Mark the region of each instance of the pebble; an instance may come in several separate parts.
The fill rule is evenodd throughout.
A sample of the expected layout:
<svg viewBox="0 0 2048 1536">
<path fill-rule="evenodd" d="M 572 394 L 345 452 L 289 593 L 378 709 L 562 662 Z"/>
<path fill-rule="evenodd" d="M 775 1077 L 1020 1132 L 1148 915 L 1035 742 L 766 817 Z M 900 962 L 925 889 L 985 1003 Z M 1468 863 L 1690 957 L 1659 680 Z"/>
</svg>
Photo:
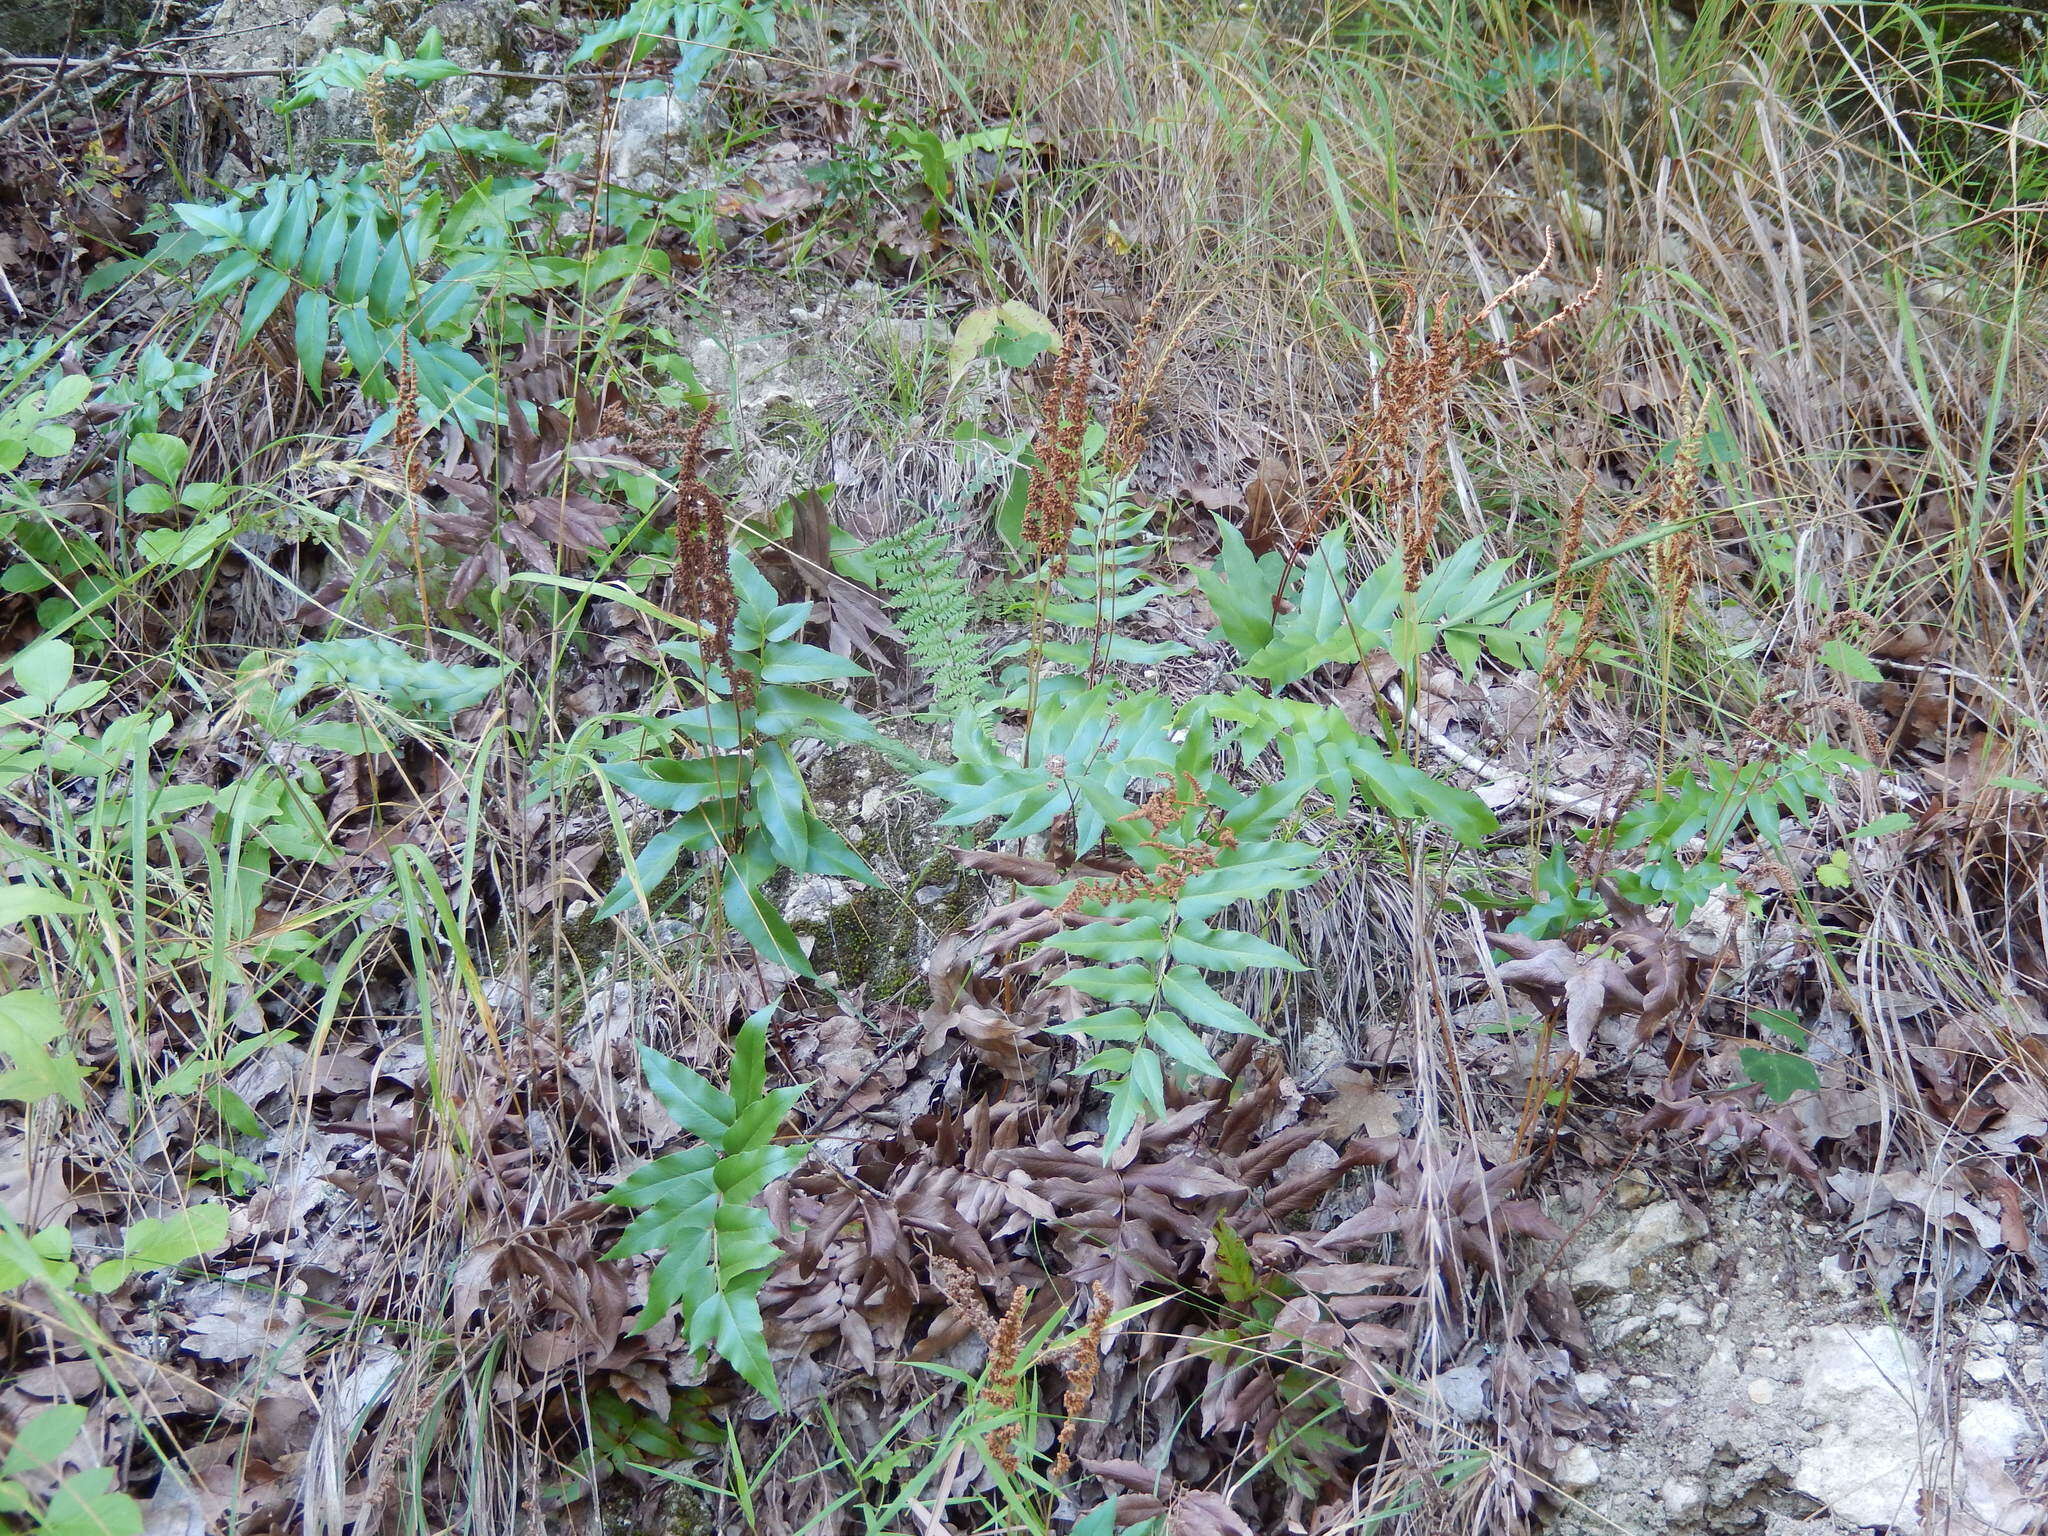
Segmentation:
<svg viewBox="0 0 2048 1536">
<path fill-rule="evenodd" d="M 1584 1445 L 1575 1445 L 1559 1461 L 1554 1472 L 1554 1478 L 1558 1486 L 1567 1491 L 1576 1491 L 1591 1487 L 1600 1480 L 1601 1468 L 1591 1448 Z"/>
<path fill-rule="evenodd" d="M 1581 1400 L 1588 1405 L 1596 1404 L 1611 1395 L 1613 1387 L 1612 1379 L 1599 1372 L 1587 1372 L 1575 1375 L 1574 1384 Z"/>
<path fill-rule="evenodd" d="M 1857 1286 L 1854 1276 L 1843 1264 L 1838 1256 L 1830 1255 L 1819 1262 L 1818 1269 L 1819 1279 L 1825 1288 L 1844 1298 L 1852 1298 L 1856 1294 Z"/>
<path fill-rule="evenodd" d="M 1666 1481 L 1659 1490 L 1659 1496 L 1667 1515 L 1673 1519 L 1683 1518 L 1699 1508 L 1704 1501 L 1704 1488 L 1698 1483 L 1690 1480 L 1674 1478 Z"/>
<path fill-rule="evenodd" d="M 2002 1360 L 1987 1357 L 1970 1359 L 1963 1367 L 1964 1373 L 1974 1382 L 1981 1384 L 1991 1384 L 2006 1379 L 2007 1367 Z"/>
<path fill-rule="evenodd" d="M 1776 1390 L 1776 1383 L 1767 1378 L 1753 1378 L 1747 1383 L 1746 1392 L 1750 1402 L 1761 1406 L 1769 1403 L 1773 1400 Z"/>
</svg>

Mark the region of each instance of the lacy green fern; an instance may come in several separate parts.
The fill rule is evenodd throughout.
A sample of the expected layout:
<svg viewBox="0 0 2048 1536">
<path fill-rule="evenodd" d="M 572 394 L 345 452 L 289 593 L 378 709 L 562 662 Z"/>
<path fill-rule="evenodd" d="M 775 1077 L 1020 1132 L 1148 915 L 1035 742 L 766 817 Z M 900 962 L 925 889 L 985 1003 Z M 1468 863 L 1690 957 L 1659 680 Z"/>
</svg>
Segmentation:
<svg viewBox="0 0 2048 1536">
<path fill-rule="evenodd" d="M 932 684 L 934 713 L 947 718 L 979 707 L 991 694 L 985 648 L 976 635 L 981 609 L 936 518 L 926 517 L 868 547 L 873 580 L 902 628 L 911 665 Z"/>
</svg>

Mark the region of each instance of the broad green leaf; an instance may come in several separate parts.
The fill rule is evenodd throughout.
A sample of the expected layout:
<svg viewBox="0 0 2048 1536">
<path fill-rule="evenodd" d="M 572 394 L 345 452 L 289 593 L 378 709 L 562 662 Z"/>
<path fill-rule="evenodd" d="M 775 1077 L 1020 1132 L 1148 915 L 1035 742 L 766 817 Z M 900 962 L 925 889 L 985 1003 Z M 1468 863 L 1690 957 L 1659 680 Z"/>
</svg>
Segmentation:
<svg viewBox="0 0 2048 1536">
<path fill-rule="evenodd" d="M 1148 1002 L 1159 989 L 1158 979 L 1150 967 L 1138 963 L 1121 966 L 1092 966 L 1078 967 L 1061 973 L 1058 983 L 1107 1002 L 1126 1004 Z"/>
<path fill-rule="evenodd" d="M 1817 1068 L 1807 1057 L 1779 1050 L 1744 1047 L 1738 1052 L 1748 1080 L 1761 1086 L 1766 1095 L 1776 1102 L 1783 1103 L 1802 1091 L 1817 1091 L 1821 1086 Z"/>
<path fill-rule="evenodd" d="M 83 1404 L 61 1404 L 43 1410 L 20 1423 L 14 1443 L 0 1462 L 0 1477 L 18 1477 L 25 1472 L 50 1466 L 70 1447 L 84 1425 L 89 1411 Z"/>
<path fill-rule="evenodd" d="M 1301 971 L 1308 967 L 1283 949 L 1265 940 L 1244 932 L 1212 928 L 1201 922 L 1185 922 L 1177 930 L 1172 941 L 1172 954 L 1176 960 L 1210 970 L 1234 972 L 1257 967 Z"/>
<path fill-rule="evenodd" d="M 1167 972 L 1160 985 L 1160 994 L 1165 1002 L 1191 1022 L 1222 1031 L 1265 1037 L 1265 1031 L 1238 1007 L 1220 996 L 1193 967 L 1177 963 Z"/>
<path fill-rule="evenodd" d="M 344 249 L 335 278 L 335 296 L 346 305 L 360 304 L 365 298 L 382 249 L 382 240 L 376 216 L 367 212 L 359 220 Z"/>
<path fill-rule="evenodd" d="M 1883 674 L 1868 655 L 1841 640 L 1830 640 L 1820 645 L 1819 654 L 1821 661 L 1832 669 L 1855 681 L 1877 683 L 1883 681 Z"/>
<path fill-rule="evenodd" d="M 87 1277 L 88 1286 L 97 1294 L 109 1294 L 134 1275 L 184 1263 L 193 1258 L 213 1254 L 227 1245 L 230 1222 L 230 1208 L 218 1202 L 186 1208 L 167 1218 L 143 1218 L 130 1225 L 124 1235 L 124 1256 L 96 1264 Z"/>
<path fill-rule="evenodd" d="M 180 438 L 162 433 L 140 433 L 131 441 L 128 452 L 130 463 L 166 485 L 175 485 L 190 459 L 190 449 Z"/>
<path fill-rule="evenodd" d="M 104 1467 L 94 1467 L 69 1475 L 57 1486 L 35 1528 L 35 1536 L 140 1536 L 144 1526 L 141 1506 L 135 1499 L 114 1488 L 114 1470 Z"/>
<path fill-rule="evenodd" d="M 1799 1050 L 1804 1050 L 1810 1033 L 1790 1011 L 1768 1008 L 1751 1008 L 1749 1016 L 1752 1022 L 1788 1040 Z"/>
<path fill-rule="evenodd" d="M 761 1097 L 765 1087 L 767 1031 L 774 1009 L 771 1005 L 755 1011 L 745 1022 L 735 1037 L 731 1073 L 731 1099 L 737 1105 L 751 1105 Z"/>
<path fill-rule="evenodd" d="M 212 514 L 182 528 L 167 528 L 150 530 L 139 535 L 136 541 L 138 552 L 148 566 L 174 572 L 191 571 L 203 564 L 228 537 L 232 528 L 231 520 L 224 514 Z"/>
<path fill-rule="evenodd" d="M 287 273 L 268 269 L 252 283 L 244 296 L 237 345 L 245 347 L 276 311 L 291 290 L 291 279 Z"/>
<path fill-rule="evenodd" d="M 1225 1075 L 1207 1048 L 1185 1022 L 1175 1014 L 1161 1010 L 1153 1014 L 1147 1022 L 1145 1034 L 1147 1041 L 1161 1050 L 1169 1057 L 1188 1069 L 1219 1078 Z"/>
<path fill-rule="evenodd" d="M 75 654 L 72 646 L 56 637 L 45 637 L 32 642 L 17 653 L 12 663 L 13 680 L 25 695 L 44 701 L 54 700 L 69 687 L 74 672 Z"/>
<path fill-rule="evenodd" d="M 683 760 L 656 758 L 601 765 L 600 772 L 609 781 L 650 806 L 677 814 L 695 809 L 708 800 L 728 798 L 740 792 L 750 776 L 751 766 L 747 754 L 727 754 Z"/>
<path fill-rule="evenodd" d="M 1043 941 L 1045 946 L 1090 959 L 1156 962 L 1165 955 L 1166 945 L 1161 919 L 1143 914 L 1127 918 L 1106 920 L 1052 935 Z"/>
<path fill-rule="evenodd" d="M 326 352 L 329 340 L 331 301 L 324 292 L 308 291 L 300 295 L 295 305 L 294 352 L 302 376 L 317 399 L 323 394 Z"/>
<path fill-rule="evenodd" d="M 23 1239 L 5 1228 L 0 1228 L 0 1294 L 14 1290 L 36 1278 L 59 1290 L 69 1289 L 79 1275 L 76 1266 L 70 1262 L 73 1250 L 70 1232 L 61 1225 L 51 1225 Z"/>
<path fill-rule="evenodd" d="M 719 1142 L 731 1126 L 736 1112 L 733 1097 L 693 1070 L 642 1045 L 639 1055 L 647 1081 L 659 1102 L 685 1131 L 705 1142 Z"/>
<path fill-rule="evenodd" d="M 45 887 L 25 882 L 0 882 L 0 926 L 15 924 L 32 917 L 65 916 L 77 914 L 85 910 L 81 905 Z"/>
<path fill-rule="evenodd" d="M 399 319 L 410 289 L 411 272 L 407 261 L 406 244 L 402 237 L 394 237 L 384 247 L 367 289 L 367 308 L 372 319 L 389 323 Z"/>
<path fill-rule="evenodd" d="M 146 518 L 159 516 L 171 510 L 177 503 L 170 489 L 153 481 L 130 486 L 123 495 L 122 502 L 124 511 L 134 518 Z"/>
<path fill-rule="evenodd" d="M 815 977 L 815 973 L 797 937 L 772 901 L 730 866 L 722 883 L 722 907 L 729 922 L 761 958 L 777 962 L 807 978 Z"/>
<path fill-rule="evenodd" d="M 0 1053 L 11 1061 L 10 1069 L 0 1073 L 0 1098 L 33 1104 L 58 1096 L 79 1110 L 85 1108 L 84 1071 L 66 1046 L 59 1044 L 54 1052 L 46 1047 L 61 1041 L 65 1031 L 59 1004 L 51 994 L 38 990 L 18 990 L 0 996 Z"/>
<path fill-rule="evenodd" d="M 324 213 L 309 236 L 301 267 L 302 279 L 314 289 L 324 288 L 334 276 L 350 233 L 346 211 L 337 204 Z"/>
</svg>

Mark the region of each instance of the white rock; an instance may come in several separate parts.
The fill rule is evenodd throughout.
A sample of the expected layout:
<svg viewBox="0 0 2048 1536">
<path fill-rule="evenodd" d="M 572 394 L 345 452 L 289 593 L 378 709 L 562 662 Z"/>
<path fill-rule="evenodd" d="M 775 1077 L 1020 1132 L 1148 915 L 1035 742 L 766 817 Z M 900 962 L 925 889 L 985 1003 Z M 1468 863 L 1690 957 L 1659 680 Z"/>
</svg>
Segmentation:
<svg viewBox="0 0 2048 1536">
<path fill-rule="evenodd" d="M 1964 1456 L 2004 1462 L 2016 1456 L 2021 1442 L 2028 1433 L 2027 1420 L 2017 1409 L 2002 1401 L 1986 1401 L 1972 1404 L 1965 1410 L 1957 1424 L 1958 1445 Z"/>
<path fill-rule="evenodd" d="M 1634 1271 L 1655 1256 L 1681 1246 L 1701 1235 L 1699 1225 L 1676 1201 L 1665 1201 L 1644 1208 L 1620 1235 L 1581 1259 L 1571 1272 L 1571 1282 L 1575 1289 L 1600 1292 L 1627 1290 Z"/>
<path fill-rule="evenodd" d="M 791 923 L 820 922 L 827 918 L 831 912 L 851 901 L 854 895 L 853 889 L 847 883 L 824 876 L 805 876 L 796 881 L 782 903 L 782 915 Z"/>
<path fill-rule="evenodd" d="M 654 191 L 674 183 L 678 171 L 692 162 L 691 147 L 705 127 L 708 92 L 686 97 L 670 92 L 615 103 L 615 124 L 609 145 L 608 179 L 638 191 Z"/>
<path fill-rule="evenodd" d="M 1685 1517 L 1699 1508 L 1704 1501 L 1704 1489 L 1699 1483 L 1684 1479 L 1675 1478 L 1666 1481 L 1659 1490 L 1659 1496 L 1668 1517 L 1675 1520 Z"/>
<path fill-rule="evenodd" d="M 1751 1378 L 1746 1387 L 1746 1394 L 1751 1402 L 1760 1406 L 1771 1402 L 1776 1394 L 1776 1383 L 1768 1378 Z"/>
<path fill-rule="evenodd" d="M 1965 1375 L 1978 1384 L 1990 1384 L 2003 1380 L 2007 1374 L 2007 1367 L 2003 1361 L 1995 1358 L 1975 1358 L 1966 1362 L 1963 1368 Z"/>
<path fill-rule="evenodd" d="M 1836 1294 L 1845 1298 L 1853 1298 L 1857 1290 L 1856 1278 L 1842 1263 L 1841 1259 L 1834 1254 L 1820 1260 L 1817 1271 L 1822 1285 Z"/>
<path fill-rule="evenodd" d="M 1455 1421 L 1467 1423 L 1476 1422 L 1487 1417 L 1487 1391 L 1488 1373 L 1479 1365 L 1465 1365 L 1437 1373 L 1429 1382 L 1430 1389 Z"/>
<path fill-rule="evenodd" d="M 1969 1405 L 1958 1420 L 1956 1435 L 1962 1474 L 1962 1503 L 1984 1528 L 2008 1536 L 2039 1530 L 2044 1511 L 2040 1503 L 2032 1500 L 2007 1471 L 2004 1463 L 2019 1454 L 2021 1442 L 2030 1432 L 2029 1423 L 2020 1412 L 2005 1402 L 1989 1401 Z"/>
<path fill-rule="evenodd" d="M 302 38 L 310 52 L 323 52 L 333 43 L 347 21 L 347 14 L 341 5 L 327 5 L 315 12 L 303 25 Z"/>
<path fill-rule="evenodd" d="M 1793 1481 L 1794 1488 L 1822 1502 L 1839 1519 L 1854 1526 L 1890 1526 L 1902 1536 L 1917 1536 L 1922 1527 L 1919 1505 L 1923 1485 L 1922 1450 L 1929 1417 L 1919 1348 L 1894 1328 L 1837 1326 L 1817 1329 L 1805 1353 L 1801 1406 L 1818 1421 L 1818 1442 L 1801 1453 Z"/>
<path fill-rule="evenodd" d="M 1613 1386 L 1612 1379 L 1602 1373 L 1588 1372 L 1576 1375 L 1574 1381 L 1580 1400 L 1589 1405 L 1595 1404 L 1611 1396 Z"/>
<path fill-rule="evenodd" d="M 1553 1478 L 1558 1487 L 1566 1491 L 1578 1491 L 1591 1487 L 1600 1480 L 1601 1469 L 1591 1448 L 1582 1444 L 1573 1446 L 1559 1461 L 1553 1472 Z"/>
</svg>

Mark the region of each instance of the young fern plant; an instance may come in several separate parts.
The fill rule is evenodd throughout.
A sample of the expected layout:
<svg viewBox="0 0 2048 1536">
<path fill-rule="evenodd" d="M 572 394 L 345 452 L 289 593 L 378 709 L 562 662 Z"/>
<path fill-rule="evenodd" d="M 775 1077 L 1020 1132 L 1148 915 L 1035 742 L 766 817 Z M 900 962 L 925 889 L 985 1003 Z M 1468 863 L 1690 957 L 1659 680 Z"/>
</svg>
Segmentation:
<svg viewBox="0 0 2048 1536">
<path fill-rule="evenodd" d="M 678 1125 L 701 1144 L 663 1155 L 628 1175 L 601 1199 L 638 1211 L 606 1258 L 611 1260 L 666 1250 L 651 1272 L 646 1305 L 633 1326 L 636 1334 L 680 1310 L 688 1343 L 695 1352 L 715 1351 L 776 1406 L 780 1404 L 764 1336 L 757 1296 L 779 1254 L 774 1223 L 751 1202 L 805 1161 L 809 1146 L 775 1141 L 805 1086 L 766 1089 L 766 1036 L 772 1006 L 752 1014 L 735 1038 L 729 1091 L 720 1089 L 698 1073 L 643 1046 L 640 1054 L 649 1087 Z"/>
<path fill-rule="evenodd" d="M 867 547 L 863 552 L 872 579 L 901 628 L 911 665 L 931 682 L 934 713 L 945 720 L 984 706 L 992 692 L 985 646 L 976 635 L 980 607 L 936 518 L 926 517 Z"/>
<path fill-rule="evenodd" d="M 606 763 L 600 772 L 615 787 L 676 819 L 646 842 L 600 907 L 599 917 L 613 915 L 654 892 L 687 853 L 716 874 L 725 919 L 759 954 L 807 977 L 814 974 L 794 932 L 764 890 L 781 870 L 880 884 L 864 861 L 812 812 L 793 750 L 801 743 L 886 745 L 872 725 L 847 705 L 809 685 L 869 675 L 860 665 L 795 639 L 809 618 L 810 602 L 781 603 L 773 587 L 743 555 L 733 551 L 726 561 L 733 599 L 732 620 L 721 645 L 708 638 L 665 643 L 661 650 L 681 661 L 700 698 L 661 723 L 693 750 L 686 755 Z"/>
<path fill-rule="evenodd" d="M 628 66 L 637 65 L 663 46 L 674 46 L 679 57 L 668 81 L 639 81 L 622 85 L 616 93 L 623 98 L 672 93 L 685 98 L 696 93 L 712 67 L 732 53 L 767 51 L 774 43 L 775 0 L 635 0 L 621 15 L 588 33 L 569 58 L 571 66 L 599 59 L 623 43 L 629 45 L 623 61 Z"/>
<path fill-rule="evenodd" d="M 1185 653 L 1188 647 L 1172 641 L 1142 641 L 1117 629 L 1166 592 L 1146 574 L 1158 547 L 1152 528 L 1154 508 L 1130 500 L 1127 479 L 1107 479 L 1091 464 L 1074 497 L 1072 526 L 1033 576 L 1041 591 L 1031 633 L 1000 650 L 1005 686 L 1024 695 L 1034 680 L 1043 688 L 1048 676 L 1066 676 L 1094 684 L 1114 665 L 1146 666 Z M 1101 428 L 1090 427 L 1089 444 L 1095 444 Z"/>
<path fill-rule="evenodd" d="M 1040 699 L 1031 730 L 1031 758 L 980 720 L 962 720 L 955 731 L 955 762 L 914 780 L 946 804 L 941 825 L 970 826 L 997 819 L 993 840 L 1028 838 L 1069 819 L 1073 851 L 1097 869 L 1033 891 L 1048 906 L 1092 920 L 1044 941 L 1046 946 L 1094 963 L 1063 972 L 1059 981 L 1104 1006 L 1060 1030 L 1100 1047 L 1081 1070 L 1101 1074 L 1110 1099 L 1103 1155 L 1110 1156 L 1138 1125 L 1164 1115 L 1167 1072 L 1222 1076 L 1202 1032 L 1263 1035 L 1263 1026 L 1218 990 L 1210 975 L 1301 970 L 1301 963 L 1277 945 L 1214 921 L 1240 902 L 1253 908 L 1315 881 L 1320 848 L 1296 835 L 1303 817 L 1358 798 L 1396 816 L 1434 821 L 1471 843 L 1495 830 L 1494 818 L 1476 798 L 1385 757 L 1359 737 L 1335 707 L 1272 700 L 1251 690 L 1199 696 L 1178 708 L 1160 693 L 1125 693 L 1113 680 L 1082 688 L 1078 679 L 1055 679 Z M 1228 764 L 1279 745 L 1285 776 L 1247 791 L 1234 783 Z"/>
<path fill-rule="evenodd" d="M 1277 551 L 1255 557 L 1234 525 L 1218 519 L 1221 552 L 1214 568 L 1197 573 L 1224 638 L 1239 652 L 1241 673 L 1282 689 L 1329 663 L 1355 663 L 1383 650 L 1405 669 L 1440 646 L 1469 678 L 1484 653 L 1514 669 L 1541 665 L 1550 601 L 1531 600 L 1524 588 L 1507 585 L 1510 560 L 1483 563 L 1480 540 L 1468 541 L 1407 592 L 1402 558 L 1389 559 L 1350 589 L 1348 545 L 1341 531 L 1329 533 L 1299 565 L 1290 565 Z"/>
<path fill-rule="evenodd" d="M 393 198 L 373 167 L 323 176 L 295 174 L 271 178 L 216 204 L 176 203 L 171 210 L 186 231 L 159 246 L 157 260 L 202 272 L 193 298 L 203 311 L 240 301 L 236 346 L 245 348 L 289 302 L 294 359 L 308 388 L 320 395 L 329 379 L 329 353 L 336 343 L 365 398 L 396 408 L 402 353 L 409 354 L 424 422 L 451 415 L 466 431 L 498 415 L 497 388 L 486 368 L 468 352 L 486 283 L 503 278 L 504 252 L 483 249 L 488 200 L 480 187 L 454 202 L 412 177 Z"/>
<path fill-rule="evenodd" d="M 1198 1029 L 1264 1037 L 1263 1027 L 1217 991 L 1204 973 L 1301 969 L 1301 963 L 1264 939 L 1211 926 L 1210 920 L 1237 902 L 1258 902 L 1313 881 L 1317 848 L 1283 835 L 1309 786 L 1297 782 L 1241 792 L 1218 767 L 1226 749 L 1207 714 L 1182 712 L 1161 694 L 1122 695 L 1112 684 L 1100 684 L 1044 698 L 1034 725 L 1035 761 L 1027 766 L 976 722 L 956 731 L 957 762 L 915 781 L 949 805 L 941 825 L 970 825 L 1001 815 L 995 838 L 1027 837 L 1070 815 L 1076 849 L 1123 870 L 1110 878 L 1078 878 L 1034 891 L 1048 905 L 1098 920 L 1046 941 L 1048 946 L 1096 963 L 1063 972 L 1060 981 L 1105 1006 L 1059 1030 L 1100 1047 L 1081 1070 L 1102 1075 L 1110 1100 L 1104 1152 L 1109 1157 L 1139 1123 L 1164 1116 L 1166 1070 L 1223 1076 Z M 1158 786 L 1136 807 L 1125 796 L 1142 784 Z"/>
</svg>

